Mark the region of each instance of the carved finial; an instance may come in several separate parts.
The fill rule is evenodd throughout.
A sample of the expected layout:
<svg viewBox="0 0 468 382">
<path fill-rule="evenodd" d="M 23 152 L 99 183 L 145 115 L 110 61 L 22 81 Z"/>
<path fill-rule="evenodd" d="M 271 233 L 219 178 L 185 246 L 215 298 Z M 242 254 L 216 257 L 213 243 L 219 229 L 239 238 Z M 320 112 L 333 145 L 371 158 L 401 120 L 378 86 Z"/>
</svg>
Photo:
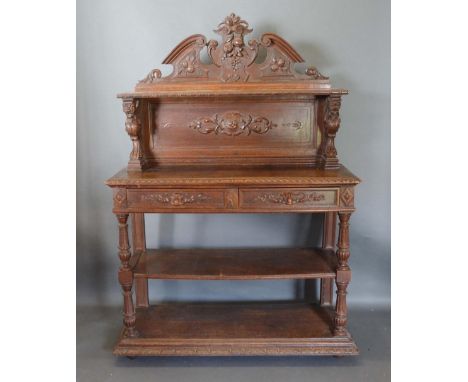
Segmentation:
<svg viewBox="0 0 468 382">
<path fill-rule="evenodd" d="M 223 34 L 234 34 L 232 33 L 241 34 L 247 34 L 253 31 L 247 27 L 249 27 L 247 21 L 243 20 L 238 16 L 232 13 L 223 20 L 218 26 L 218 29 L 214 30 L 216 33 Z"/>
<path fill-rule="evenodd" d="M 208 52 L 213 61 L 216 66 L 221 67 L 221 77 L 223 81 L 229 81 L 248 80 L 249 76 L 246 72 L 246 68 L 251 65 L 257 56 L 258 48 L 258 43 L 254 42 L 249 42 L 249 46 L 247 49 L 244 40 L 244 35 L 248 34 L 253 31 L 249 27 L 248 23 L 232 12 L 218 26 L 214 31 L 222 36 L 222 50 L 218 50 L 217 43 L 210 41 L 208 45 Z"/>
</svg>

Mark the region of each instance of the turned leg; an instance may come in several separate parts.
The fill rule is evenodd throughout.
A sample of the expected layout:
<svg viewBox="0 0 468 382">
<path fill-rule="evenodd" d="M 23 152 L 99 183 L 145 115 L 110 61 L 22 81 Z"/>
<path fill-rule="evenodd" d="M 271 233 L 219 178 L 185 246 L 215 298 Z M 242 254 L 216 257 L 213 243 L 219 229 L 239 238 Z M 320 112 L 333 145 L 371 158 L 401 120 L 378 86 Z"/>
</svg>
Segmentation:
<svg viewBox="0 0 468 382">
<path fill-rule="evenodd" d="M 324 218 L 323 230 L 322 247 L 324 249 L 335 249 L 336 231 L 336 212 L 326 212 Z M 326 279 L 321 279 L 320 290 L 320 303 L 322 306 L 327 305 L 332 305 L 333 301 L 333 280 L 328 278 Z"/>
<path fill-rule="evenodd" d="M 132 245 L 135 251 L 139 251 L 144 252 L 146 249 L 145 226 L 144 213 L 131 213 L 132 225 Z M 148 280 L 145 278 L 135 278 L 135 290 L 136 308 L 145 307 L 145 308 L 149 306 L 148 293 Z"/>
<path fill-rule="evenodd" d="M 128 226 L 127 222 L 129 214 L 117 214 L 117 217 L 119 225 L 119 256 L 121 263 L 119 270 L 118 276 L 123 292 L 123 300 L 124 304 L 123 315 L 123 321 L 125 329 L 125 335 L 131 337 L 137 336 L 137 332 L 135 326 L 136 319 L 132 296 L 133 274 L 129 264 L 130 258 L 131 256 L 128 235 Z"/>
<path fill-rule="evenodd" d="M 351 214 L 350 212 L 339 212 L 339 233 L 337 254 L 338 260 L 338 266 L 336 280 L 337 291 L 336 310 L 335 319 L 334 321 L 335 325 L 334 336 L 343 336 L 347 334 L 346 326 L 347 324 L 347 305 L 346 301 L 347 287 L 351 279 L 351 271 L 348 265 L 348 260 L 350 255 L 349 246 L 349 221 Z"/>
</svg>

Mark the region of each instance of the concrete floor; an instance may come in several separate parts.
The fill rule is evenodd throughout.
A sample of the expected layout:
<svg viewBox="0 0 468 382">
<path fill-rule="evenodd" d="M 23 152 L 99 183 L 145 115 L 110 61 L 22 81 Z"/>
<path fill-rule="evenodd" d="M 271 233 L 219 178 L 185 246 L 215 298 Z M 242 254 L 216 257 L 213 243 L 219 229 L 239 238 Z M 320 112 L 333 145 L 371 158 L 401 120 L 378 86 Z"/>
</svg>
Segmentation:
<svg viewBox="0 0 468 382">
<path fill-rule="evenodd" d="M 360 356 L 339 358 L 329 357 L 142 357 L 132 360 L 113 356 L 111 350 L 120 331 L 121 319 L 119 308 L 77 307 L 77 382 L 133 381 L 152 381 L 229 382 L 252 381 L 259 382 L 334 381 L 364 381 L 390 381 L 390 310 L 349 309 L 349 329 L 361 352 Z"/>
</svg>

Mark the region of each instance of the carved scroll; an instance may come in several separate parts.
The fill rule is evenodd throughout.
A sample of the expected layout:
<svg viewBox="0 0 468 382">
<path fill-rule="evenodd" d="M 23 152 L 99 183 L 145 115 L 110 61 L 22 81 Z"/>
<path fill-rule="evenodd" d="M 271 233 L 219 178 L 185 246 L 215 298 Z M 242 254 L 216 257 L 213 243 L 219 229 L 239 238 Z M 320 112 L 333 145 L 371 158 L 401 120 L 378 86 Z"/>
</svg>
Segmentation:
<svg viewBox="0 0 468 382">
<path fill-rule="evenodd" d="M 200 34 L 190 36 L 177 45 L 162 63 L 174 66 L 173 72 L 169 76 L 162 78 L 159 69 L 152 70 L 135 88 L 144 89 L 146 85 L 160 82 L 196 80 L 211 81 L 234 82 L 261 81 L 280 81 L 293 79 L 317 81 L 323 85 L 329 87 L 328 77 L 324 76 L 314 67 L 310 67 L 302 74 L 295 72 L 295 64 L 304 62 L 303 58 L 283 39 L 275 34 L 269 33 L 262 35 L 260 41 L 253 39 L 246 42 L 245 37 L 253 31 L 247 22 L 240 17 L 232 13 L 223 20 L 214 31 L 221 36 L 221 43 L 215 40 L 207 41 L 206 37 Z M 200 54 L 205 47 L 212 62 L 208 64 L 201 63 Z M 254 62 L 258 56 L 260 49 L 266 49 L 266 59 L 260 63 Z"/>
<path fill-rule="evenodd" d="M 325 195 L 323 194 L 312 192 L 314 193 L 306 194 L 301 192 L 297 193 L 293 192 L 284 192 L 279 194 L 275 193 L 265 193 L 258 196 L 257 199 L 263 202 L 268 202 L 278 204 L 291 205 L 303 203 L 310 201 L 321 201 L 325 200 Z"/>
<path fill-rule="evenodd" d="M 198 204 L 209 200 L 209 196 L 203 193 L 194 194 L 188 193 L 165 193 L 161 194 L 146 194 L 141 196 L 142 200 L 147 201 L 154 201 L 162 204 L 174 206 L 181 206 L 189 204 Z"/>
<path fill-rule="evenodd" d="M 217 113 L 213 118 L 207 117 L 198 119 L 189 123 L 189 127 L 203 134 L 208 134 L 212 133 L 217 134 L 224 134 L 230 136 L 237 136 L 242 134 L 249 135 L 252 133 L 260 134 L 264 134 L 277 125 L 272 123 L 270 120 L 262 116 L 253 117 L 253 116 L 247 114 L 245 115 L 238 112 L 230 112 L 218 117 Z"/>
</svg>

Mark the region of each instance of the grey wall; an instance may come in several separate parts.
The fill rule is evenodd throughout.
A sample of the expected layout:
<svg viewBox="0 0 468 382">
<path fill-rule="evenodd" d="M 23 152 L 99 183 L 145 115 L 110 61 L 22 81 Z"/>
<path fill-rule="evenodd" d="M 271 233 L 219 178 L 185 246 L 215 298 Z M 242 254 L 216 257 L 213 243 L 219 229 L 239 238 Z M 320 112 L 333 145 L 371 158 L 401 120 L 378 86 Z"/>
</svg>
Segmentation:
<svg viewBox="0 0 468 382">
<path fill-rule="evenodd" d="M 118 266 L 116 221 L 111 212 L 112 204 L 111 191 L 102 183 L 126 164 L 131 143 L 124 129 L 124 115 L 115 93 L 129 90 L 154 67 L 163 67 L 159 64 L 176 44 L 191 34 L 200 33 L 210 38 L 216 37 L 212 30 L 230 11 L 239 14 L 255 29 L 251 37 L 257 37 L 266 32 L 275 32 L 291 43 L 308 62 L 330 77 L 335 86 L 349 89 L 351 94 L 344 98 L 341 112 L 342 124 L 336 143 L 341 161 L 364 181 L 357 189 L 356 201 L 357 209 L 351 220 L 351 235 L 353 280 L 349 289 L 350 304 L 386 305 L 390 303 L 390 2 L 371 0 L 286 0 L 227 1 L 189 0 L 167 1 L 141 0 L 80 0 L 77 8 L 77 304 L 120 304 L 121 296 L 116 276 Z M 152 215 L 147 222 L 148 243 L 153 246 L 280 246 L 313 244 L 320 234 L 317 220 L 305 215 Z M 303 286 L 291 281 L 219 282 L 155 281 L 150 284 L 152 300 L 169 299 L 232 299 L 289 298 L 297 296 Z M 162 68 L 165 74 L 170 68 Z"/>
</svg>

